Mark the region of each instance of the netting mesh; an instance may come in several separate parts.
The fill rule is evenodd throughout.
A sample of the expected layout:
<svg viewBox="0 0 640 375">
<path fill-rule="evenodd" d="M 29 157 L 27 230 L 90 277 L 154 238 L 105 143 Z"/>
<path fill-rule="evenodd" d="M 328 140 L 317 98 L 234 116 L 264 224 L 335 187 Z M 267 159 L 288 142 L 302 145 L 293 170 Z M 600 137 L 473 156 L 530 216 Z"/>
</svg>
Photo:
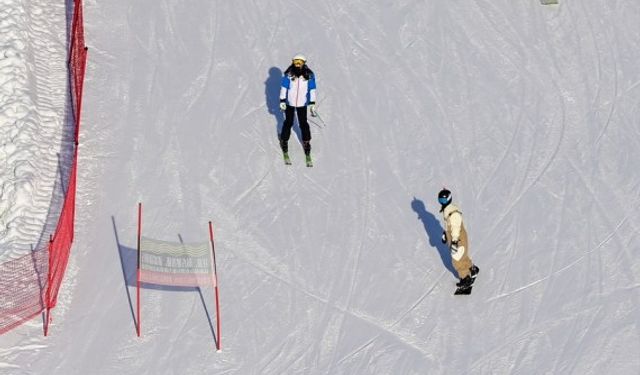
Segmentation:
<svg viewBox="0 0 640 375">
<path fill-rule="evenodd" d="M 75 211 L 77 156 L 75 154 L 68 188 L 63 207 L 55 233 L 50 244 L 49 255 L 49 272 L 48 276 L 47 305 L 48 308 L 53 308 L 57 303 L 58 292 L 66 269 L 74 236 Z"/>
<path fill-rule="evenodd" d="M 211 285 L 214 281 L 212 251 L 208 242 L 191 244 L 163 241 L 142 237 L 140 241 L 140 281 L 155 284 L 175 286 L 198 286 Z"/>
<path fill-rule="evenodd" d="M 71 86 L 71 97 L 75 121 L 79 124 L 81 109 L 83 86 L 85 74 L 87 53 L 85 45 L 83 14 L 83 5 L 82 0 L 74 0 L 74 14 L 69 56 L 69 62 Z M 79 126 L 76 128 L 75 139 L 77 144 Z"/>
<path fill-rule="evenodd" d="M 5 332 L 25 322 L 41 312 L 45 306 L 45 296 L 48 267 L 48 255 L 46 250 L 39 250 L 13 260 L 0 264 L 0 333 Z"/>
</svg>

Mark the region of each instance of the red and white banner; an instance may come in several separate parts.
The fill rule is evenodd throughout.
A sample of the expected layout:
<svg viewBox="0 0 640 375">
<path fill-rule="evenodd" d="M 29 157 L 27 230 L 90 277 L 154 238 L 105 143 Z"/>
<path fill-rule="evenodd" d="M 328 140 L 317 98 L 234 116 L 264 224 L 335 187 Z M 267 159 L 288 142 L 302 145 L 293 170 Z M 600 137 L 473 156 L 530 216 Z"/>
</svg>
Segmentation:
<svg viewBox="0 0 640 375">
<path fill-rule="evenodd" d="M 163 241 L 142 237 L 140 244 L 140 282 L 174 286 L 192 286 L 215 285 L 213 266 L 212 251 L 208 242 L 189 244 Z"/>
</svg>

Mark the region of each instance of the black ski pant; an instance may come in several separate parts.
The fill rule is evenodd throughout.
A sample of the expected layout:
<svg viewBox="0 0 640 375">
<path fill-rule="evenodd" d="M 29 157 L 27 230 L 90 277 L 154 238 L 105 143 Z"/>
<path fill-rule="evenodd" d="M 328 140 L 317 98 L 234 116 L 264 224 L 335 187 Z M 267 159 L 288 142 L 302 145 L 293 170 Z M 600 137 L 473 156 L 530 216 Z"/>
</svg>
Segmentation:
<svg viewBox="0 0 640 375">
<path fill-rule="evenodd" d="M 304 150 L 306 154 L 310 153 L 311 148 L 310 144 L 311 136 L 309 125 L 307 118 L 307 106 L 299 107 L 295 107 L 287 105 L 285 112 L 285 118 L 280 136 L 281 146 L 284 152 L 288 152 L 288 141 L 290 137 L 294 118 L 294 114 L 297 114 L 298 121 L 301 132 Z"/>
</svg>

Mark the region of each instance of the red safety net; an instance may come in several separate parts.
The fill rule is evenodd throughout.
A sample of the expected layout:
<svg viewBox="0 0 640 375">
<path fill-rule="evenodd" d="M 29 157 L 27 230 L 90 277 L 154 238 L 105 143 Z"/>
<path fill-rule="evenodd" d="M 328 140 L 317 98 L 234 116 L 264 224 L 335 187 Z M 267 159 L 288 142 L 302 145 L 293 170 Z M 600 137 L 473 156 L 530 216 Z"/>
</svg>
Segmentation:
<svg viewBox="0 0 640 375">
<path fill-rule="evenodd" d="M 77 145 L 79 128 L 82 99 L 83 85 L 85 73 L 87 54 L 87 49 L 85 45 L 83 18 L 83 9 L 82 0 L 75 0 L 74 11 L 75 9 L 72 27 L 72 33 L 70 47 L 69 69 L 71 81 L 71 96 L 76 124 L 75 140 Z"/>
<path fill-rule="evenodd" d="M 49 263 L 48 282 L 46 296 L 47 308 L 50 309 L 56 306 L 58 292 L 65 272 L 74 236 L 75 202 L 76 190 L 77 149 L 76 149 L 67 192 L 61 214 L 56 231 L 49 245 Z"/>
<path fill-rule="evenodd" d="M 25 256 L 0 264 L 0 334 L 16 327 L 40 313 L 45 307 L 44 294 L 46 290 L 48 266 L 48 255 L 46 249 L 33 252 Z"/>
<path fill-rule="evenodd" d="M 69 55 L 70 97 L 73 114 L 73 123 L 74 131 L 64 143 L 69 145 L 68 155 L 72 156 L 70 165 L 62 169 L 60 179 L 63 183 L 55 186 L 53 196 L 62 195 L 61 210 L 58 215 L 49 216 L 42 236 L 45 240 L 44 244 L 38 245 L 31 253 L 16 259 L 0 264 L 0 335 L 31 319 L 43 311 L 53 308 L 57 302 L 58 293 L 67 265 L 74 234 L 77 159 L 78 153 L 77 147 L 78 143 L 83 86 L 87 55 L 84 39 L 82 0 L 75 0 Z M 57 219 L 53 234 L 48 230 Z M 47 331 L 48 322 L 45 322 L 45 335 Z"/>
</svg>

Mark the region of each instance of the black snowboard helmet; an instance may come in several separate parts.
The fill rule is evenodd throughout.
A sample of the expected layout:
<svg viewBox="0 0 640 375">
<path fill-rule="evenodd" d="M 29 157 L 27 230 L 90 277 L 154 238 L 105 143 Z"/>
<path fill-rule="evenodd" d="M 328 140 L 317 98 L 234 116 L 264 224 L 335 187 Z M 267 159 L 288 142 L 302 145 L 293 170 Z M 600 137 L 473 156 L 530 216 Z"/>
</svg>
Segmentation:
<svg viewBox="0 0 640 375">
<path fill-rule="evenodd" d="M 448 189 L 444 188 L 438 193 L 438 201 L 441 205 L 441 209 L 440 211 L 442 212 L 446 206 L 450 204 L 452 200 L 452 193 Z"/>
</svg>

